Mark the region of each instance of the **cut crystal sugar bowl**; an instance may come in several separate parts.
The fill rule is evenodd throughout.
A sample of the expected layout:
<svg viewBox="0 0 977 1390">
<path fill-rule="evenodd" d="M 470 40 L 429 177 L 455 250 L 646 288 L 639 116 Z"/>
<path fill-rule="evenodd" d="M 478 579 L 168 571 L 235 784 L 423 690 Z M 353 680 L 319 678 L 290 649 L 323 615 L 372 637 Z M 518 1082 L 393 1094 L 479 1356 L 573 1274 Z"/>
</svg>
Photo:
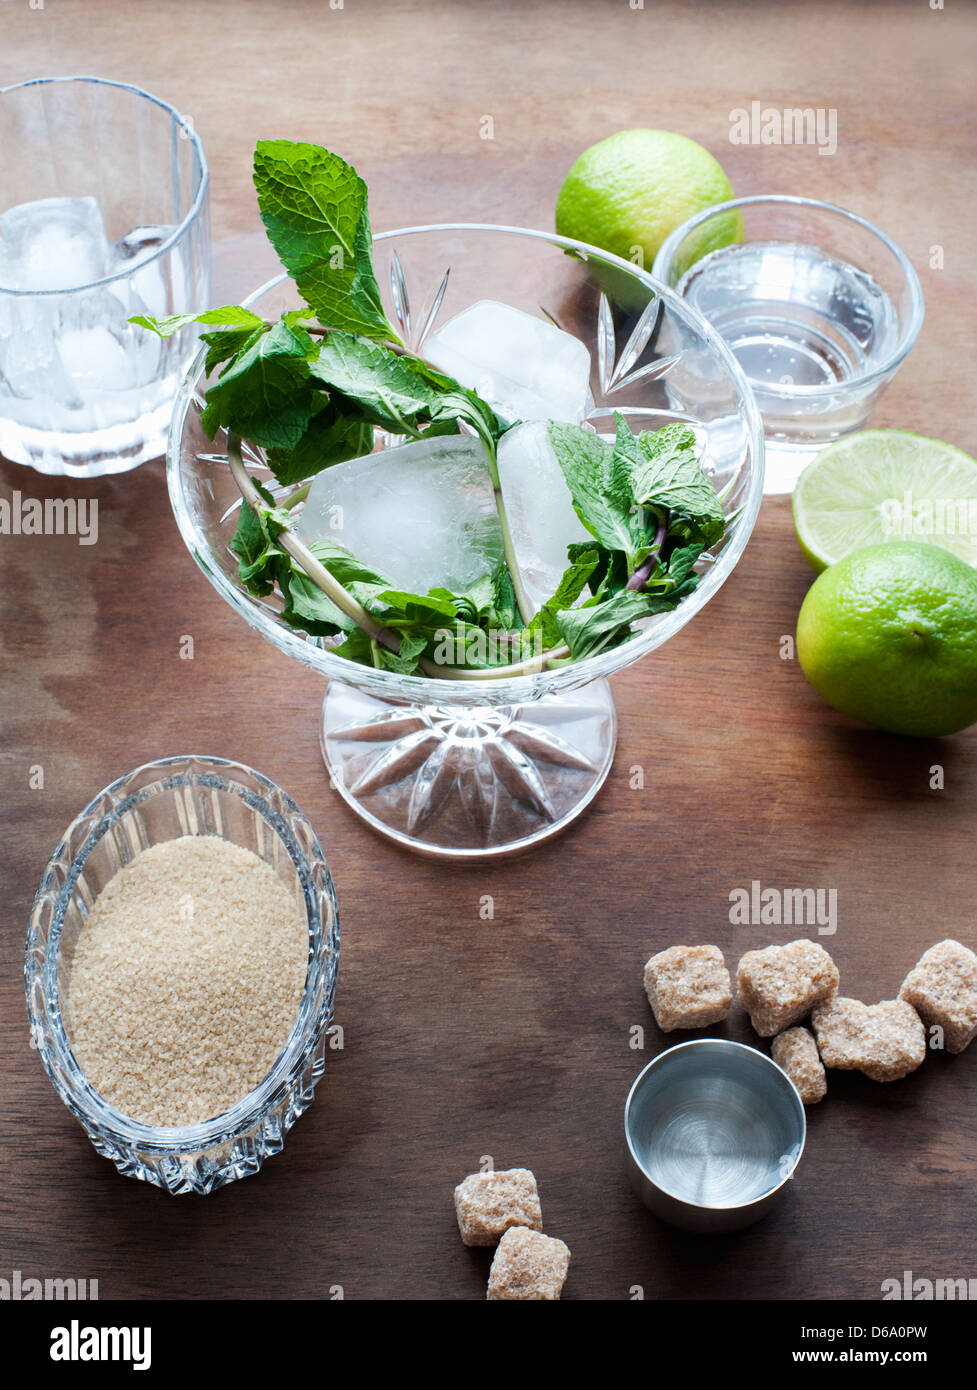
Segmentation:
<svg viewBox="0 0 977 1390">
<path fill-rule="evenodd" d="M 34 901 L 27 943 L 25 982 L 32 1041 L 57 1093 L 83 1126 L 96 1150 L 122 1172 L 177 1194 L 203 1194 L 258 1171 L 266 1158 L 282 1149 L 288 1131 L 309 1106 L 324 1068 L 332 1017 L 340 950 L 338 909 L 330 871 L 312 825 L 284 791 L 255 770 L 219 757 L 174 756 L 137 768 L 103 790 L 71 824 L 49 862 Z M 143 850 L 185 835 L 215 835 L 251 851 L 272 868 L 286 887 L 301 896 L 308 925 L 309 952 L 306 981 L 293 1029 L 275 1062 L 256 1088 L 219 1116 L 174 1128 L 147 1124 L 131 1119 L 97 1091 L 75 1058 L 65 1018 L 64 1003 L 75 943 L 101 890 Z"/>
<path fill-rule="evenodd" d="M 328 639 L 310 638 L 282 621 L 277 596 L 257 600 L 240 584 L 231 543 L 242 498 L 228 465 L 223 432 L 212 443 L 199 425 L 206 382 L 202 352 L 188 375 L 175 408 L 168 453 L 168 487 L 181 535 L 200 567 L 231 606 L 280 650 L 322 674 L 327 682 L 321 717 L 321 748 L 332 781 L 349 805 L 375 829 L 402 845 L 433 856 L 467 860 L 523 850 L 560 831 L 591 802 L 609 772 L 616 743 L 616 716 L 607 678 L 655 649 L 687 623 L 725 581 L 742 553 L 756 519 L 764 484 L 761 422 L 743 373 L 724 342 L 697 313 L 635 266 L 596 249 L 546 233 L 512 228 L 459 224 L 405 229 L 377 236 L 374 252 L 387 315 L 411 350 L 425 357 L 431 337 L 471 306 L 492 300 L 548 321 L 580 341 L 590 358 L 589 388 L 582 393 L 581 422 L 602 434 L 613 434 L 615 410 L 622 413 L 635 433 L 679 420 L 694 428 L 702 464 L 723 501 L 728 520 L 725 537 L 698 562 L 699 587 L 674 610 L 640 622 L 631 640 L 573 664 L 502 678 L 443 679 L 372 669 L 333 654 Z M 260 288 L 247 303 L 270 320 L 301 303 L 285 275 Z M 283 493 L 257 451 L 244 444 L 244 460 L 250 474 L 279 497 Z M 403 442 L 376 431 L 375 448 L 381 450 Z"/>
</svg>

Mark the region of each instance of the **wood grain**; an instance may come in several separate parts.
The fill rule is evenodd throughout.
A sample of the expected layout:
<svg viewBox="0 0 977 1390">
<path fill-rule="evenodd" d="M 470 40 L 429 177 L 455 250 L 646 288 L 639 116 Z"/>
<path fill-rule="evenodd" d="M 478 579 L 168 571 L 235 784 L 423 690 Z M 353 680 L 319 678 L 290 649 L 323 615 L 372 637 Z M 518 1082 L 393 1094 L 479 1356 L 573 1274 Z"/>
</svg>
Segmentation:
<svg viewBox="0 0 977 1390">
<path fill-rule="evenodd" d="M 429 865 L 373 837 L 328 789 L 315 744 L 321 685 L 232 617 L 183 550 L 157 462 L 125 477 L 72 485 L 2 464 L 0 492 L 99 497 L 99 544 L 82 548 L 71 537 L 1 538 L 4 928 L 0 950 L 0 1273 L 99 1278 L 103 1297 L 324 1297 L 338 1284 L 349 1298 L 480 1298 L 490 1256 L 459 1243 L 450 1189 L 483 1155 L 536 1170 L 547 1228 L 574 1251 L 567 1297 L 625 1299 L 636 1285 L 650 1298 L 877 1298 L 884 1277 L 972 1275 L 977 1144 L 977 1055 L 931 1056 L 920 1074 L 888 1087 L 833 1073 L 789 1201 L 760 1228 L 720 1240 L 694 1239 L 663 1228 L 632 1197 L 624 1177 L 620 1113 L 631 1078 L 661 1044 L 641 992 L 646 955 L 676 941 L 719 941 L 730 959 L 789 931 L 729 925 L 729 890 L 747 884 L 838 888 L 838 932 L 830 942 L 849 994 L 890 998 L 923 948 L 947 934 L 977 945 L 972 886 L 977 744 L 973 735 L 915 743 L 858 728 L 826 708 L 779 649 L 810 580 L 782 500 L 767 502 L 743 561 L 721 594 L 666 647 L 613 682 L 622 725 L 616 769 L 591 813 L 568 834 L 529 858 L 475 871 Z M 977 346 L 972 132 L 977 10 L 959 4 L 935 13 L 922 3 L 762 4 L 491 3 L 349 0 L 339 12 L 322 3 L 51 0 L 39 12 L 18 1 L 3 6 L 0 83 L 48 72 L 91 71 L 147 85 L 192 115 L 209 152 L 220 285 L 229 298 L 252 288 L 266 270 L 249 189 L 250 153 L 259 134 L 321 140 L 352 158 L 369 182 L 377 227 L 452 218 L 548 226 L 561 178 L 580 149 L 618 128 L 647 124 L 685 131 L 717 152 L 738 191 L 798 191 L 840 202 L 878 222 L 904 246 L 923 277 L 928 318 L 914 355 L 881 404 L 876 421 L 936 434 L 977 453 L 967 366 Z M 28 1044 L 20 971 L 28 907 L 47 858 L 71 818 L 102 785 L 143 760 L 191 750 L 237 757 L 282 782 L 313 819 L 333 865 L 344 933 L 337 1016 L 346 1033 L 311 1110 L 261 1175 L 205 1199 L 173 1199 L 115 1175 L 57 1100 Z M 729 111 L 752 101 L 837 108 L 839 152 L 728 145 Z M 930 768 L 945 767 L 945 791 L 930 790 Z M 494 896 L 494 921 L 479 918 L 481 895 Z M 33 765 L 44 767 L 44 790 L 27 789 Z M 495 140 L 478 138 L 483 115 L 494 116 Z M 184 634 L 194 636 L 195 660 L 179 659 Z M 629 1046 L 634 1025 L 644 1029 L 644 1051 Z M 749 1036 L 738 1013 L 728 1035 Z"/>
</svg>

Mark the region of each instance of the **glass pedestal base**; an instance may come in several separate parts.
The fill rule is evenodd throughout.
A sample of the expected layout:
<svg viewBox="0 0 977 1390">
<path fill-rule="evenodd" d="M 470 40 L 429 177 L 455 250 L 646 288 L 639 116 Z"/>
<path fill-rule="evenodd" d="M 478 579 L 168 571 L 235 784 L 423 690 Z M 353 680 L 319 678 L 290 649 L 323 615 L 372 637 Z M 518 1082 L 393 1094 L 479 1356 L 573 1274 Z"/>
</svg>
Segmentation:
<svg viewBox="0 0 977 1390">
<path fill-rule="evenodd" d="M 566 828 L 592 801 L 610 770 L 616 744 L 617 720 L 608 682 L 599 681 L 566 695 L 515 706 L 414 706 L 384 702 L 335 681 L 328 685 L 322 708 L 321 746 L 332 783 L 353 810 L 378 832 L 409 849 L 429 856 L 465 861 L 523 852 Z"/>
</svg>

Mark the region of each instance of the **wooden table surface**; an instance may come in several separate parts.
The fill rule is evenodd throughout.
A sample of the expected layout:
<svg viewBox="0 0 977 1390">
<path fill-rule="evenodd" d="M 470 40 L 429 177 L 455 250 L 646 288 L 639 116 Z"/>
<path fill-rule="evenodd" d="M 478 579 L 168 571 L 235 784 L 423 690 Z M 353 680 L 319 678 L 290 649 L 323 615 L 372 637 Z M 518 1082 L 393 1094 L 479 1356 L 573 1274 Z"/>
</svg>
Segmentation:
<svg viewBox="0 0 977 1390">
<path fill-rule="evenodd" d="M 0 1274 L 99 1278 L 101 1297 L 307 1297 L 479 1299 L 490 1253 L 464 1249 L 455 1229 L 450 1190 L 484 1155 L 537 1172 L 547 1228 L 573 1249 L 568 1299 L 686 1298 L 877 1299 L 886 1277 L 974 1277 L 977 1049 L 955 1059 L 934 1053 L 918 1075 L 887 1087 L 833 1072 L 828 1099 L 811 1113 L 808 1151 L 784 1206 L 753 1231 L 712 1241 L 668 1231 L 638 1205 L 623 1176 L 621 1110 L 632 1077 L 663 1043 L 645 1004 L 640 974 L 647 955 L 677 941 L 719 942 L 730 958 L 796 932 L 729 923 L 729 891 L 743 884 L 838 889 L 837 956 L 846 992 L 870 1001 L 891 996 L 923 948 L 949 934 L 977 946 L 973 885 L 977 740 L 908 741 L 859 728 L 825 707 L 780 649 L 810 580 L 783 500 L 767 501 L 744 559 L 720 595 L 667 646 L 613 681 L 621 722 L 616 768 L 592 811 L 567 834 L 528 858 L 473 870 L 425 863 L 374 837 L 329 789 L 315 742 L 321 683 L 237 621 L 195 568 L 176 534 L 158 461 L 128 476 L 75 485 L 2 464 L 0 490 L 99 497 L 99 543 L 83 548 L 72 537 L 2 537 L 3 927 L 0 963 Z M 319 140 L 349 157 L 368 181 L 376 228 L 447 218 L 549 226 L 559 182 L 579 150 L 616 129 L 645 125 L 679 130 L 705 143 L 722 161 L 737 192 L 802 192 L 848 206 L 884 227 L 906 249 L 924 280 L 928 316 L 916 350 L 878 409 L 876 423 L 930 432 L 977 453 L 970 368 L 977 345 L 973 133 L 977 8 L 957 3 L 691 4 L 412 0 L 272 4 L 272 0 L 151 0 L 121 7 L 109 0 L 9 0 L 0 14 L 0 84 L 48 73 L 89 72 L 142 84 L 192 115 L 210 158 L 216 269 L 226 296 L 244 294 L 265 270 L 248 173 L 257 136 Z M 20 968 L 29 905 L 48 856 L 69 821 L 101 786 L 143 761 L 188 750 L 240 758 L 283 783 L 311 817 L 327 850 L 340 896 L 343 941 L 337 1011 L 347 1046 L 332 1055 L 315 1104 L 262 1174 L 205 1199 L 174 1199 L 115 1174 L 61 1105 L 29 1047 Z M 836 109 L 838 152 L 729 144 L 729 112 L 751 103 Z M 718 1033 L 748 1037 L 740 1012 Z M 479 918 L 481 895 L 495 897 L 495 920 Z M 194 636 L 195 660 L 179 659 L 183 635 Z M 494 141 L 479 138 L 482 116 L 494 117 Z M 627 775 L 638 763 L 646 769 L 643 791 Z"/>
</svg>

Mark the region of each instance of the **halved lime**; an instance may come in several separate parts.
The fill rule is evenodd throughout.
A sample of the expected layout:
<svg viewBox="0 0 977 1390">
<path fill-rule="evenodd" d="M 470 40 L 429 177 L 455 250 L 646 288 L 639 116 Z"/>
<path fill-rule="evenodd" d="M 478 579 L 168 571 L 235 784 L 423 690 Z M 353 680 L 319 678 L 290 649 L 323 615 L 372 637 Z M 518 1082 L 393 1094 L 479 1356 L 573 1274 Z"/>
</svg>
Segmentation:
<svg viewBox="0 0 977 1390">
<path fill-rule="evenodd" d="M 860 432 L 841 440 L 819 453 L 801 474 L 793 494 L 793 517 L 799 545 L 813 568 L 819 572 L 857 549 L 887 541 L 916 541 L 938 545 L 977 568 L 977 461 L 949 443 L 900 430 L 880 429 Z"/>
</svg>

